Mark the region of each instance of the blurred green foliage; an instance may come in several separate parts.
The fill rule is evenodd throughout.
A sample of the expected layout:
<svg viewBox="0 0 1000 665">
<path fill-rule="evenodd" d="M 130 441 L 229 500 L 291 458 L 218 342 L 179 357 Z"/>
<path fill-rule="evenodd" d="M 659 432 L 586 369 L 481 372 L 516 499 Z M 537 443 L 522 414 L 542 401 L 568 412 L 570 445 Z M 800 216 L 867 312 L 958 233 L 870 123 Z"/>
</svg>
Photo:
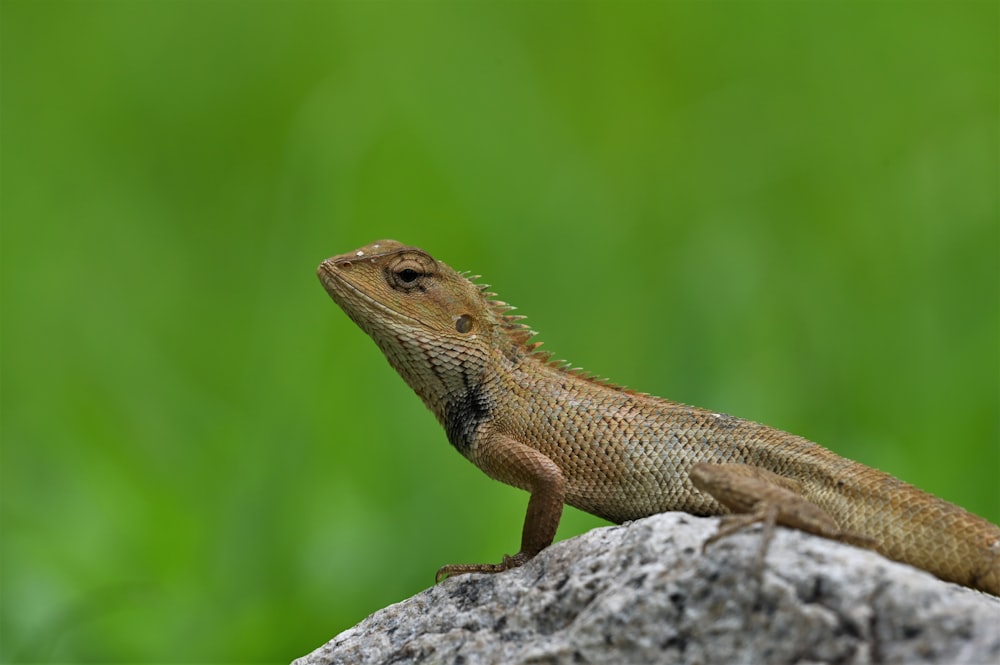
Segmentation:
<svg viewBox="0 0 1000 665">
<path fill-rule="evenodd" d="M 480 273 L 524 313 L 558 356 L 638 389 L 777 425 L 902 477 L 996 521 L 1000 519 L 998 143 L 998 4 L 984 2 L 230 2 L 2 0 L 2 534 L 0 656 L 4 661 L 286 661 L 310 650 L 371 612 L 426 588 L 442 563 L 494 560 L 517 547 L 526 495 L 491 481 L 453 452 L 433 419 L 366 338 L 328 299 L 312 274 L 319 260 L 384 236 L 420 245 L 457 268 Z M 602 523 L 569 510 L 561 539 Z"/>
</svg>

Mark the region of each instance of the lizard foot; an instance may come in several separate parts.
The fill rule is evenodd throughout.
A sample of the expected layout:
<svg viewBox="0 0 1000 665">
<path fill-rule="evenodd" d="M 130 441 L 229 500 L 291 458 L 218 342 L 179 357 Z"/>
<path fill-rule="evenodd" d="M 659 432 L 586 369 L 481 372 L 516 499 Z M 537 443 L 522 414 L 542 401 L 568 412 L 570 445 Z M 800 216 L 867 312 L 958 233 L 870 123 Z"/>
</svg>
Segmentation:
<svg viewBox="0 0 1000 665">
<path fill-rule="evenodd" d="M 764 566 L 764 561 L 774 535 L 776 523 L 779 511 L 777 505 L 761 503 L 754 507 L 753 513 L 728 514 L 723 516 L 718 530 L 703 543 L 702 548 L 703 554 L 709 545 L 729 535 L 747 528 L 757 523 L 762 523 L 761 541 L 754 562 L 754 569 L 757 580 L 761 579 Z"/>
<path fill-rule="evenodd" d="M 454 564 L 442 566 L 437 572 L 435 578 L 435 583 L 441 582 L 444 578 L 455 575 L 478 572 L 483 573 L 499 573 L 519 566 L 526 562 L 530 557 L 524 552 L 520 552 L 513 556 L 505 554 L 502 561 L 496 564 Z"/>
</svg>

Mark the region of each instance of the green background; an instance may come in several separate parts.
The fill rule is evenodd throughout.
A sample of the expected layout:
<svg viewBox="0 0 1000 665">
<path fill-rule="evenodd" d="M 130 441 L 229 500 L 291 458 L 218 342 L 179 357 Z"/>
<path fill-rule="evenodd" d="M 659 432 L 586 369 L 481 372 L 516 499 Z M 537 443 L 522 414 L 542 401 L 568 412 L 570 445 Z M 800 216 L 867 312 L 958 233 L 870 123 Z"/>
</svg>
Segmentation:
<svg viewBox="0 0 1000 665">
<path fill-rule="evenodd" d="M 2 534 L 0 656 L 5 661 L 283 662 L 308 652 L 377 609 L 421 591 L 443 563 L 496 560 L 517 548 L 526 495 L 489 480 L 454 452 L 434 420 L 367 339 L 329 300 L 313 274 L 319 260 L 386 236 L 418 245 L 457 268 L 477 272 L 516 305 L 557 355 L 630 387 L 764 422 L 804 435 L 1000 522 L 998 142 L 998 4 L 994 2 L 903 2 L 393 3 L 2 0 Z M 569 509 L 560 539 L 603 523 Z"/>
</svg>

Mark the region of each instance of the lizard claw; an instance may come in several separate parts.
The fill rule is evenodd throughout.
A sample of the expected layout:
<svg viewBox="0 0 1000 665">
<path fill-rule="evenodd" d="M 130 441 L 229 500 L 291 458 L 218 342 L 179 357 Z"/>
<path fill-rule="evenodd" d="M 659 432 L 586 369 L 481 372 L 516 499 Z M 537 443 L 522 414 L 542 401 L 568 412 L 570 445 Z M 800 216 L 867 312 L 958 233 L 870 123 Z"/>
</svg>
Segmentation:
<svg viewBox="0 0 1000 665">
<path fill-rule="evenodd" d="M 488 573 L 492 574 L 502 572 L 523 565 L 530 557 L 523 551 L 512 556 L 505 554 L 501 562 L 496 564 L 453 564 L 442 566 L 437 572 L 435 576 L 435 584 L 439 583 L 447 577 L 455 575 L 471 573 Z"/>
</svg>

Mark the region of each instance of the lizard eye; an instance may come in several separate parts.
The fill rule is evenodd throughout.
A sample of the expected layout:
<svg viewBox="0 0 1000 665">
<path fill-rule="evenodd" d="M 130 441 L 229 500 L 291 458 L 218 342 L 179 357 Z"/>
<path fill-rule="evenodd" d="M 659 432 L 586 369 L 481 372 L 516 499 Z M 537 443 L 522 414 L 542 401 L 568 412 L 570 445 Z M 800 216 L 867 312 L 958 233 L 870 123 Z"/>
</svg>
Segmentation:
<svg viewBox="0 0 1000 665">
<path fill-rule="evenodd" d="M 389 284 L 395 289 L 405 291 L 421 288 L 421 282 L 434 271 L 416 256 L 403 256 L 389 266 L 386 271 Z"/>
</svg>

